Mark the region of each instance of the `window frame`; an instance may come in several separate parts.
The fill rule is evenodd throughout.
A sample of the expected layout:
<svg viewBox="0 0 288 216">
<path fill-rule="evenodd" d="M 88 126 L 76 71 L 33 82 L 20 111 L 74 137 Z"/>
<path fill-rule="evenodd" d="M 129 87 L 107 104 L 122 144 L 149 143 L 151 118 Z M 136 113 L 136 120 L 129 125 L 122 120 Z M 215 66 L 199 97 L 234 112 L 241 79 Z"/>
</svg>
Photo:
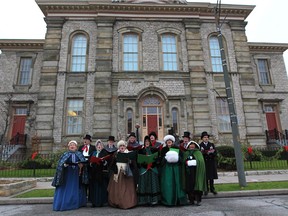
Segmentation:
<svg viewBox="0 0 288 216">
<path fill-rule="evenodd" d="M 167 71 L 183 71 L 183 64 L 180 64 L 184 61 L 183 60 L 181 49 L 181 31 L 177 29 L 171 28 L 165 28 L 157 31 L 159 44 L 159 55 L 160 65 L 159 63 L 160 68 L 159 69 L 166 72 Z M 164 66 L 163 49 L 163 43 L 162 36 L 164 35 L 172 35 L 175 37 L 176 53 L 177 51 L 176 57 L 177 65 L 177 69 L 175 70 L 164 70 Z"/>
<path fill-rule="evenodd" d="M 118 56 L 119 60 L 118 65 L 119 63 L 118 68 L 120 72 L 138 72 L 143 70 L 143 60 L 142 53 L 143 55 L 142 42 L 142 36 L 143 30 L 139 28 L 133 27 L 126 27 L 118 30 L 119 38 L 119 45 Z M 137 35 L 138 39 L 138 45 L 137 47 L 138 51 L 137 62 L 138 60 L 137 70 L 125 70 L 124 67 L 124 39 L 125 35 Z"/>
<path fill-rule="evenodd" d="M 83 133 L 84 123 L 84 100 L 80 98 L 68 98 L 66 104 L 67 102 L 66 109 L 66 119 L 65 123 L 66 127 L 66 131 L 65 129 L 67 135 L 76 135 L 81 134 Z M 69 102 L 72 102 L 70 101 L 81 102 L 83 103 L 81 104 L 79 105 L 81 106 L 74 106 L 69 107 Z M 76 114 L 78 115 L 74 116 L 73 115 L 75 114 L 70 114 L 69 116 L 69 108 L 73 109 L 74 108 L 81 108 L 82 105 L 82 110 L 73 110 L 70 111 L 75 113 L 75 111 L 77 112 Z M 72 132 L 71 132 L 69 132 L 70 129 L 69 128 L 70 126 L 75 127 L 76 124 L 76 133 L 75 131 L 74 133 L 75 129 L 71 128 Z M 79 118 L 78 120 L 76 119 L 76 123 L 73 122 L 73 117 L 74 118 Z M 69 123 L 69 118 L 71 118 L 72 120 L 72 124 Z M 77 125 L 80 125 L 80 129 L 77 127 Z M 81 112 L 81 114 L 78 114 L 78 112 Z M 80 119 L 80 123 L 78 123 L 79 119 Z"/>
<path fill-rule="evenodd" d="M 211 67 L 211 72 L 214 73 L 223 73 L 224 70 L 222 62 L 221 52 L 220 45 L 218 39 L 218 35 L 217 37 L 216 33 L 212 33 L 214 34 L 209 35 L 208 40 L 209 51 L 209 55 Z M 212 54 L 211 39 L 216 39 L 217 43 L 217 44 L 219 48 L 218 53 L 219 51 L 219 56 L 213 57 Z M 227 53 L 228 51 L 226 42 L 225 37 L 222 36 L 224 51 L 226 59 L 227 68 L 229 68 L 228 54 Z M 217 58 L 219 63 L 219 59 L 221 64 L 217 64 L 217 66 L 221 65 L 222 71 L 214 71 L 213 68 L 213 59 L 215 59 L 216 58 Z M 214 48 L 213 50 L 215 50 Z"/>
<path fill-rule="evenodd" d="M 89 51 L 89 37 L 87 33 L 82 31 L 78 31 L 71 34 L 70 39 L 70 43 L 68 55 L 68 71 L 72 73 L 80 73 L 87 72 L 88 65 Z M 86 39 L 86 47 L 85 58 L 84 69 L 78 70 L 74 70 L 73 67 L 73 56 L 74 46 L 75 38 L 78 36 L 84 36 Z M 84 55 L 79 56 L 82 57 L 80 56 L 84 57 Z"/>
<path fill-rule="evenodd" d="M 257 58 L 256 61 L 257 69 L 258 73 L 259 83 L 261 85 L 270 85 L 272 84 L 271 73 L 270 64 L 270 60 L 266 58 Z M 266 77 L 265 80 L 266 78 L 267 83 L 264 83 L 263 80 L 263 76 L 260 74 L 263 73 L 260 69 L 260 63 L 258 62 L 263 61 L 264 61 L 265 65 L 266 72 L 265 70 Z"/>
<path fill-rule="evenodd" d="M 229 108 L 227 98 L 219 97 L 217 97 L 216 100 L 216 108 L 217 122 L 218 130 L 221 132 L 232 132 L 232 130 L 230 118 Z M 223 120 L 225 117 L 226 121 Z M 224 108 L 225 110 L 222 109 Z M 222 120 L 221 118 L 222 116 Z"/>
<path fill-rule="evenodd" d="M 133 130 L 134 126 L 133 128 L 134 113 L 132 108 L 127 108 L 126 111 L 126 125 L 125 123 L 126 127 L 126 131 L 127 133 L 125 134 L 130 134 Z M 129 123 L 129 120 L 129 112 L 131 115 L 131 119 Z M 129 126 L 130 128 L 131 126 L 131 130 L 129 132 Z M 129 125 L 130 123 L 130 126 Z"/>
<path fill-rule="evenodd" d="M 179 133 L 179 109 L 177 107 L 173 107 L 171 110 L 171 114 L 172 124 L 173 129 L 176 135 L 177 134 Z M 176 112 L 176 128 L 173 126 L 175 125 L 174 121 L 174 117 L 173 112 Z"/>
</svg>

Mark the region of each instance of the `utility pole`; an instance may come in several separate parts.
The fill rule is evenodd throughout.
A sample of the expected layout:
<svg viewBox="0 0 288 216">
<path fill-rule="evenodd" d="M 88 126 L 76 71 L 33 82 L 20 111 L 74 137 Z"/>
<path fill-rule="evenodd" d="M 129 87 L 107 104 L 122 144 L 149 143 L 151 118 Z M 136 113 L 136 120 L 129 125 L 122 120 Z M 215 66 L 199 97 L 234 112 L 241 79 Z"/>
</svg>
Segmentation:
<svg viewBox="0 0 288 216">
<path fill-rule="evenodd" d="M 244 187 L 247 186 L 245 174 L 244 169 L 244 165 L 241 147 L 241 143 L 240 145 L 239 140 L 240 139 L 239 134 L 237 116 L 235 110 L 234 102 L 231 89 L 230 83 L 230 79 L 228 71 L 226 58 L 223 44 L 223 40 L 221 30 L 220 18 L 221 6 L 221 0 L 218 4 L 218 0 L 217 0 L 217 4 L 215 8 L 215 18 L 217 31 L 218 35 L 217 36 L 219 44 L 221 55 L 222 65 L 223 69 L 224 79 L 226 91 L 228 105 L 230 116 L 230 120 L 232 131 L 233 140 L 236 162 L 238 177 L 238 179 L 240 187 Z"/>
</svg>

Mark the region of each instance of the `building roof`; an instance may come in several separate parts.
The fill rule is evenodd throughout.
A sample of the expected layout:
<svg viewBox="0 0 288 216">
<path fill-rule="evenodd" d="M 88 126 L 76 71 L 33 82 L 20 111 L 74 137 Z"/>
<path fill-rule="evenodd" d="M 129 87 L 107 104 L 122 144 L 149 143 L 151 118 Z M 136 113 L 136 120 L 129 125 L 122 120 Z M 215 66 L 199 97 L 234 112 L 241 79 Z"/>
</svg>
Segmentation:
<svg viewBox="0 0 288 216">
<path fill-rule="evenodd" d="M 145 1 L 148 3 L 136 3 L 144 1 L 135 1 L 113 2 L 110 0 L 92 0 L 88 1 L 84 0 L 57 0 L 59 1 L 51 0 L 36 0 L 36 2 L 45 16 L 62 17 L 114 17 L 147 18 L 164 18 L 169 19 L 182 18 L 191 18 L 214 19 L 214 9 L 217 4 L 193 2 L 188 2 L 187 4 L 171 3 L 174 1 L 156 1 L 153 3 L 150 1 Z M 222 4 L 221 9 L 223 17 L 227 15 L 226 20 L 245 20 L 255 7 L 254 5 L 238 5 Z M 158 2 L 165 2 L 162 4 L 156 3 Z"/>
<path fill-rule="evenodd" d="M 7 49 L 20 50 L 42 50 L 44 45 L 45 41 L 44 39 L 0 39 L 0 49 L 3 50 Z"/>
<path fill-rule="evenodd" d="M 259 42 L 248 42 L 248 45 L 251 52 L 282 52 L 282 53 L 286 51 L 288 48 L 288 43 L 277 43 Z"/>
</svg>

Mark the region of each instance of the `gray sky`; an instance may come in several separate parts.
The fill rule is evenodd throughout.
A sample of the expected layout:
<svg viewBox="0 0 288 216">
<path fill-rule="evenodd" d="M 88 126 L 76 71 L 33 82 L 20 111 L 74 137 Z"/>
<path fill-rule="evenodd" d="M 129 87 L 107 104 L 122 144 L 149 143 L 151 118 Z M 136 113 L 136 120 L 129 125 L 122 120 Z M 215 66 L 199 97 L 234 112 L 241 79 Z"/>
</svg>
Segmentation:
<svg viewBox="0 0 288 216">
<path fill-rule="evenodd" d="M 256 5 L 256 7 L 247 19 L 248 23 L 246 27 L 246 32 L 249 42 L 265 42 L 288 43 L 288 27 L 286 23 L 288 19 L 288 0 L 222 0 L 222 4 Z M 0 0 L 0 6 L 1 10 L 0 15 L 0 39 L 44 39 L 46 30 L 46 25 L 43 19 L 44 16 L 34 0 Z M 193 2 L 198 2 L 216 3 L 218 0 L 197 0 Z M 288 66 L 288 50 L 284 54 L 286 69 Z M 192 0 L 187 1 L 192 2 Z"/>
</svg>

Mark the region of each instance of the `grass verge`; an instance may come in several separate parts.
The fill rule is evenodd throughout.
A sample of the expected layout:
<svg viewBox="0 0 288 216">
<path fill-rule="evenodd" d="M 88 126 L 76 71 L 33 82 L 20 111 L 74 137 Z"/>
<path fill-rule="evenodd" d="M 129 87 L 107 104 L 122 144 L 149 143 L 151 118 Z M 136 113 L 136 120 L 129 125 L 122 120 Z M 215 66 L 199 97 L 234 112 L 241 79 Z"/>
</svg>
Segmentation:
<svg viewBox="0 0 288 216">
<path fill-rule="evenodd" d="M 215 187 L 218 192 L 236 191 L 249 190 L 258 190 L 277 189 L 287 189 L 288 187 L 288 181 L 278 181 L 276 182 L 251 182 L 247 183 L 247 186 L 243 188 L 240 187 L 238 183 L 231 183 L 219 184 L 215 184 Z"/>
</svg>

